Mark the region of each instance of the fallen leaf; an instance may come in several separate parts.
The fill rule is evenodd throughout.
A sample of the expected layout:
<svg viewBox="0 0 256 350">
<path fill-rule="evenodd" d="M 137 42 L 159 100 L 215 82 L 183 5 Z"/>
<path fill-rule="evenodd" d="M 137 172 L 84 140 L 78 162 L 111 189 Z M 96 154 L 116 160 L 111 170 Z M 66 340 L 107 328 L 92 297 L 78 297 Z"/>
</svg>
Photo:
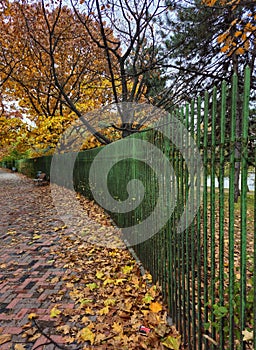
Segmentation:
<svg viewBox="0 0 256 350">
<path fill-rule="evenodd" d="M 123 333 L 123 327 L 120 323 L 114 322 L 112 326 L 112 329 L 118 334 Z"/>
<path fill-rule="evenodd" d="M 91 291 L 99 287 L 98 286 L 94 281 L 94 283 L 90 283 L 86 284 L 86 288 L 87 286 Z"/>
<path fill-rule="evenodd" d="M 82 306 L 83 308 L 83 306 L 93 302 L 93 300 L 91 299 L 82 299 L 80 300 L 79 300 L 81 308 Z"/>
<path fill-rule="evenodd" d="M 2 334 L 4 335 L 0 335 L 0 345 L 1 345 L 7 342 L 11 341 L 11 335 L 9 334 Z"/>
<path fill-rule="evenodd" d="M 28 319 L 30 320 L 38 318 L 38 315 L 35 313 L 31 313 L 28 315 Z"/>
<path fill-rule="evenodd" d="M 129 274 L 133 269 L 133 266 L 129 266 L 127 265 L 122 268 L 122 272 L 125 274 Z"/>
<path fill-rule="evenodd" d="M 121 279 L 116 279 L 114 284 L 116 285 L 120 284 L 124 284 L 122 283 L 128 280 L 126 279 L 125 279 L 119 278 Z"/>
<path fill-rule="evenodd" d="M 83 341 L 91 341 L 89 342 L 93 345 L 95 337 L 95 334 L 87 327 L 84 328 L 80 331 L 79 336 Z"/>
<path fill-rule="evenodd" d="M 105 274 L 101 271 L 97 271 L 96 276 L 98 279 L 102 279 L 102 278 L 104 275 Z"/>
<path fill-rule="evenodd" d="M 25 350 L 27 349 L 23 346 L 25 345 L 20 344 L 16 344 L 14 347 L 14 350 Z"/>
<path fill-rule="evenodd" d="M 165 335 L 169 333 L 170 329 L 166 324 L 159 324 L 155 329 L 155 333 L 159 335 L 160 337 L 164 337 Z"/>
<path fill-rule="evenodd" d="M 32 342 L 36 340 L 40 337 L 41 337 L 41 334 L 39 333 L 37 333 L 35 334 L 27 340 L 29 340 L 29 342 Z"/>
<path fill-rule="evenodd" d="M 103 283 L 104 287 L 105 286 L 108 284 L 114 284 L 115 282 L 115 280 L 111 279 L 107 278 L 109 279 L 106 279 Z"/>
<path fill-rule="evenodd" d="M 147 283 L 152 283 L 152 275 L 149 273 L 145 273 L 143 277 L 149 282 Z"/>
<path fill-rule="evenodd" d="M 70 326 L 68 325 L 63 325 L 58 327 L 57 326 L 57 330 L 63 332 L 64 335 L 69 334 L 70 330 Z"/>
<path fill-rule="evenodd" d="M 39 239 L 43 236 L 39 235 L 33 235 L 32 239 L 35 240 Z"/>
<path fill-rule="evenodd" d="M 56 284 L 55 283 L 59 282 L 59 277 L 55 277 L 51 279 L 50 283 Z"/>
<path fill-rule="evenodd" d="M 101 315 L 105 315 L 109 313 L 109 306 L 107 306 L 105 307 L 98 311 L 100 312 L 97 312 Z"/>
<path fill-rule="evenodd" d="M 98 333 L 96 336 L 95 341 L 96 343 L 100 343 L 106 339 L 106 335 L 102 334 L 103 333 Z"/>
<path fill-rule="evenodd" d="M 54 307 L 51 309 L 50 316 L 52 318 L 57 317 L 60 313 L 61 315 L 61 311 L 56 308 L 58 307 Z"/>
<path fill-rule="evenodd" d="M 178 350 L 180 349 L 181 341 L 181 336 L 176 337 L 176 338 L 172 336 L 167 336 L 162 342 L 162 344 L 168 348 L 169 349 Z"/>
<path fill-rule="evenodd" d="M 154 299 L 151 295 L 147 294 L 146 294 L 142 300 L 144 303 L 148 304 Z"/>
<path fill-rule="evenodd" d="M 94 315 L 95 314 L 94 310 L 91 309 L 93 308 L 87 307 L 85 310 L 85 314 L 88 315 Z"/>
<path fill-rule="evenodd" d="M 161 311 L 162 309 L 162 305 L 160 303 L 156 302 L 152 303 L 151 303 L 149 308 L 150 308 L 151 311 L 155 313 L 157 313 Z"/>
<path fill-rule="evenodd" d="M 243 341 L 248 341 L 253 340 L 253 331 L 251 331 L 251 332 L 246 329 L 243 331 L 242 330 L 243 337 Z"/>
<path fill-rule="evenodd" d="M 116 300 L 112 298 L 109 298 L 105 300 L 104 303 L 105 306 L 114 305 L 115 305 L 116 301 Z"/>
</svg>

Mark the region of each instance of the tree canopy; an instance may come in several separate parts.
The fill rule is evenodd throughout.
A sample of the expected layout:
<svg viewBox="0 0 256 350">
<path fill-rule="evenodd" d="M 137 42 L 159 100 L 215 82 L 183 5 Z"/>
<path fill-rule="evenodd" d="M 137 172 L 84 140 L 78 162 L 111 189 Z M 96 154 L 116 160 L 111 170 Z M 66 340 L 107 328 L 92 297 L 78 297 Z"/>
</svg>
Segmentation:
<svg viewBox="0 0 256 350">
<path fill-rule="evenodd" d="M 181 101 L 189 101 L 199 93 L 218 84 L 224 79 L 229 82 L 233 73 L 237 72 L 240 82 L 245 65 L 250 65 L 252 74 L 252 90 L 255 91 L 255 2 L 242 0 L 221 0 L 217 1 L 203 0 L 176 1 L 146 0 L 141 1 L 113 0 L 64 1 L 44 0 L 33 1 L 25 0 L 8 1 L 2 0 L 0 8 L 0 97 L 2 133 L 1 143 L 3 150 L 14 144 L 22 150 L 29 147 L 32 155 L 39 155 L 43 152 L 51 152 L 61 134 L 77 118 L 81 119 L 89 132 L 85 136 L 85 148 L 109 143 L 114 139 L 127 136 L 137 131 L 151 120 L 144 116 L 139 118 L 125 110 L 125 102 L 148 102 L 162 108 L 170 109 Z M 86 114 L 110 103 L 123 103 L 123 107 L 119 109 L 119 118 L 107 114 L 104 121 Z M 20 142 L 14 142 L 15 134 Z M 21 140 L 27 140 L 21 148 Z"/>
</svg>

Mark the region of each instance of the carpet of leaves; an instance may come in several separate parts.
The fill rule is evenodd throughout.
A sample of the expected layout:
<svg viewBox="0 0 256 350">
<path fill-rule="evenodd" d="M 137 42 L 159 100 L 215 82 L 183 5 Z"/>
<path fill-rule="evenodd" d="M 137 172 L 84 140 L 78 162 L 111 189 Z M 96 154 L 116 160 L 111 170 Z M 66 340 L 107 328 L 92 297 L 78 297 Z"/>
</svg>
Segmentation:
<svg viewBox="0 0 256 350">
<path fill-rule="evenodd" d="M 68 225 L 62 225 L 56 228 L 60 237 L 59 245 L 54 247 L 52 253 L 55 257 L 55 264 L 65 268 L 65 275 L 61 278 L 69 292 L 69 297 L 75 302 L 76 308 L 64 309 L 60 306 L 65 294 L 62 289 L 52 298 L 55 305 L 51 311 L 51 318 L 55 320 L 56 330 L 65 337 L 67 349 L 77 343 L 80 349 L 120 349 L 124 350 L 147 349 L 182 349 L 181 336 L 177 331 L 167 314 L 167 308 L 162 298 L 160 287 L 152 283 L 152 276 L 147 272 L 142 275 L 140 265 L 132 256 L 130 252 L 122 243 L 120 230 L 116 228 L 107 214 L 95 203 L 77 194 L 76 199 L 82 209 L 81 216 L 70 219 Z M 68 190 L 62 189 L 66 203 L 67 213 L 70 209 L 72 201 L 67 198 L 74 195 Z M 146 335 L 139 331 L 141 326 L 146 327 Z M 36 319 L 36 315 L 30 315 L 31 320 Z M 50 283 L 57 283 L 55 279 Z M 113 247 L 110 242 L 114 242 Z"/>
</svg>

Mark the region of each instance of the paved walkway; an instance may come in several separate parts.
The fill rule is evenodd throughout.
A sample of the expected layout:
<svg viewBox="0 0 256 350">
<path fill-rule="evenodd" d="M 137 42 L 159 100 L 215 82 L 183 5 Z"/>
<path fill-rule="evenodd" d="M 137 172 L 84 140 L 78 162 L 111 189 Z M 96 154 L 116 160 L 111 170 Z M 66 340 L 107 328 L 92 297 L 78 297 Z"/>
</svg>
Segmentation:
<svg viewBox="0 0 256 350">
<path fill-rule="evenodd" d="M 71 199 L 73 194 L 68 190 L 60 188 L 60 201 L 65 204 L 62 209 L 68 218 L 68 223 L 63 223 L 59 218 L 52 197 L 56 200 L 58 196 L 51 186 L 35 186 L 32 179 L 0 169 L 0 332 L 0 350 L 55 350 L 60 349 L 75 350 L 88 348 L 101 350 L 132 349 L 137 350 L 144 349 L 163 350 L 162 337 L 169 334 L 172 340 L 180 336 L 173 325 L 171 326 L 167 316 L 167 306 L 162 304 L 161 289 L 148 282 L 149 274 L 142 276 L 138 265 L 120 240 L 120 230 L 114 227 L 102 209 L 86 198 L 76 195 L 77 205 L 73 204 Z M 141 324 L 152 329 L 146 336 L 141 335 L 139 331 Z M 71 216 L 77 206 L 85 208 L 81 215 Z M 30 319 L 32 314 L 37 315 L 36 321 Z M 60 317 L 53 318 L 53 309 Z"/>
<path fill-rule="evenodd" d="M 74 308 L 74 303 L 68 298 L 68 294 L 60 278 L 65 271 L 61 268 L 54 267 L 54 258 L 49 251 L 58 244 L 59 234 L 53 229 L 63 224 L 57 217 L 55 210 L 45 194 L 49 192 L 49 186 L 34 186 L 33 181 L 21 175 L 0 170 L 0 236 L 1 240 L 0 255 L 0 350 L 27 349 L 49 350 L 56 349 L 54 345 L 38 346 L 48 342 L 46 338 L 38 333 L 35 328 L 25 325 L 29 323 L 28 316 L 31 312 L 39 315 L 38 324 L 59 344 L 63 343 L 62 337 L 53 333 L 53 321 L 50 317 L 50 311 L 53 306 L 52 297 L 61 291 L 62 295 L 62 307 Z M 28 337 L 23 336 L 27 329 Z"/>
</svg>

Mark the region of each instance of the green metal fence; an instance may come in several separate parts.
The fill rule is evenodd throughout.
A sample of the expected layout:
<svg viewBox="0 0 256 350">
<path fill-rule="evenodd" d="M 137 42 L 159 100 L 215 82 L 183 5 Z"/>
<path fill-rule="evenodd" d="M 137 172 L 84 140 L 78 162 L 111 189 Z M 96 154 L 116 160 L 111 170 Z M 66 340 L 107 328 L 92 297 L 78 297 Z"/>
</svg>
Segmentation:
<svg viewBox="0 0 256 350">
<path fill-rule="evenodd" d="M 169 312 L 182 334 L 185 346 L 189 349 L 256 349 L 256 276 L 254 272 L 256 265 L 256 251 L 255 160 L 255 134 L 249 134 L 249 122 L 255 126 L 255 116 L 249 117 L 250 71 L 245 72 L 243 96 L 239 95 L 237 77 L 234 75 L 231 88 L 224 81 L 220 91 L 214 88 L 212 94 L 208 94 L 176 113 L 190 131 L 200 150 L 204 168 L 201 179 L 201 186 L 190 186 L 190 175 L 182 156 L 171 142 L 167 149 L 163 142 L 162 147 L 169 156 L 177 178 L 178 194 L 177 206 L 167 225 L 152 238 L 134 247 L 144 266 L 150 270 L 155 281 L 159 281 L 169 306 Z M 188 193 L 194 198 L 200 195 L 200 188 L 203 192 L 202 203 L 192 223 L 181 233 L 177 232 L 177 223 L 188 199 Z M 237 199 L 238 189 L 240 193 Z"/>
<path fill-rule="evenodd" d="M 249 115 L 250 71 L 246 69 L 242 93 L 235 75 L 230 86 L 223 82 L 220 90 L 215 89 L 175 112 L 159 122 L 164 128 L 156 126 L 152 130 L 134 135 L 132 139 L 151 143 L 165 154 L 173 170 L 169 179 L 165 176 L 166 170 L 149 148 L 139 149 L 134 146 L 129 149 L 125 159 L 120 159 L 120 151 L 111 155 L 117 162 L 108 175 L 108 187 L 113 198 L 122 202 L 128 198 L 127 183 L 134 178 L 140 179 L 144 184 L 145 194 L 140 204 L 135 210 L 122 213 L 111 212 L 112 217 L 121 228 L 133 227 L 133 235 L 137 236 L 139 244 L 134 245 L 133 248 L 146 269 L 151 272 L 154 282 L 158 281 L 169 308 L 169 313 L 183 337 L 184 346 L 188 349 L 256 349 L 256 268 L 256 206 L 255 193 L 256 161 L 255 116 Z M 90 166 L 101 149 L 79 153 L 74 170 L 74 188 L 88 196 L 92 196 L 88 179 Z M 169 207 L 173 207 L 170 217 L 155 235 L 145 240 L 141 239 L 147 230 L 151 230 L 152 222 L 143 227 L 143 233 L 139 224 L 147 219 L 154 210 L 161 195 L 165 198 L 162 217 Z M 197 159 L 182 152 L 179 145 L 185 144 L 188 153 L 194 147 L 198 148 L 203 167 L 200 176 L 193 177 L 190 171 Z M 29 160 L 29 164 L 36 163 L 36 169 L 49 172 L 50 158 L 45 160 Z M 200 207 L 193 215 L 192 224 L 190 220 L 192 207 L 189 203 L 200 203 Z M 172 126 L 179 119 L 190 133 L 190 139 L 179 124 Z M 162 169 L 162 174 L 155 175 L 150 163 Z M 19 161 L 17 168 L 24 167 L 23 172 L 28 169 L 26 161 Z M 176 230 L 182 218 L 186 225 L 184 230 Z M 196 144 L 192 146 L 191 137 Z M 65 185 L 64 176 L 61 184 Z M 155 220 L 157 226 L 158 215 Z M 129 235 L 125 238 L 129 241 Z"/>
<path fill-rule="evenodd" d="M 251 129 L 253 122 L 255 127 L 255 116 L 249 116 L 250 71 L 245 71 L 243 94 L 235 75 L 230 87 L 223 81 L 220 91 L 214 88 L 211 94 L 207 94 L 178 111 L 161 123 L 170 129 L 168 137 L 164 136 L 155 129 L 151 132 L 139 134 L 133 137 L 153 143 L 167 156 L 173 168 L 176 178 L 167 183 L 166 178 L 156 179 L 148 168 L 150 161 L 157 162 L 149 152 L 145 155 L 147 165 L 135 161 L 139 151 L 134 149 L 133 160 L 130 165 L 126 164 L 115 168 L 113 181 L 109 185 L 120 200 L 125 200 L 127 196 L 124 185 L 132 178 L 143 178 L 146 190 L 146 194 L 142 204 L 133 213 L 113 214 L 114 219 L 122 227 L 132 226 L 140 238 L 143 233 L 134 225 L 144 220 L 153 211 L 160 193 L 157 181 L 165 182 L 162 190 L 171 194 L 176 192 L 177 197 L 176 206 L 169 220 L 156 235 L 133 247 L 144 266 L 152 273 L 153 280 L 159 282 L 169 307 L 170 315 L 182 334 L 185 346 L 189 349 L 256 349 L 256 307 L 255 276 L 254 272 L 256 264 L 255 195 L 255 134 L 249 134 L 249 120 Z M 183 154 L 173 141 L 175 133 L 179 133 L 179 127 L 170 128 L 170 124 L 174 122 L 173 116 L 181 120 L 190 133 L 200 151 L 203 167 L 201 177 L 196 179 L 196 185 L 191 176 Z M 191 209 L 188 205 L 188 201 L 197 202 L 201 199 L 201 205 L 192 223 L 182 232 L 176 229 L 183 213 Z M 180 130 L 184 145 L 188 143 L 187 136 Z M 185 219 L 189 216 L 186 212 Z"/>
</svg>

